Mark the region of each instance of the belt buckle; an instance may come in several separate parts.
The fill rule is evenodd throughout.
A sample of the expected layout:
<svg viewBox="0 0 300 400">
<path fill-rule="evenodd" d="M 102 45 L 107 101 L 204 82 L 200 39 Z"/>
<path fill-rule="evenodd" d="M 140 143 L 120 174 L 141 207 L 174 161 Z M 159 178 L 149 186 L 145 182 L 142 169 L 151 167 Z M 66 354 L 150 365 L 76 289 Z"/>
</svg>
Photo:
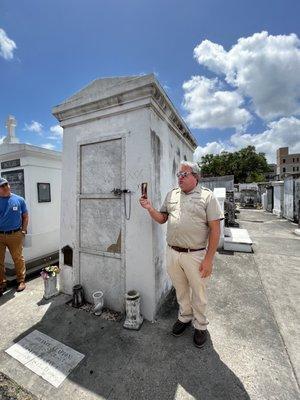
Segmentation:
<svg viewBox="0 0 300 400">
<path fill-rule="evenodd" d="M 191 250 L 190 249 L 189 247 L 187 250 L 187 251 L 189 254 Z"/>
</svg>

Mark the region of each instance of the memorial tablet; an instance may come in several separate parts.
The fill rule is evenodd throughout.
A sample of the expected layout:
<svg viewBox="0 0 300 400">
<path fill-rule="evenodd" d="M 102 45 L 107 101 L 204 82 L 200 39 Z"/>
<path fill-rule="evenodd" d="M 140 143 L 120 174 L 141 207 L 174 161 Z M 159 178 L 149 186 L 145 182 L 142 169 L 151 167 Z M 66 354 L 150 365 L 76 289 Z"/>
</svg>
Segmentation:
<svg viewBox="0 0 300 400">
<path fill-rule="evenodd" d="M 13 357 L 32 371 L 47 381 L 52 385 L 57 388 L 84 357 L 84 355 L 56 340 L 46 335 L 39 331 L 35 330 L 16 343 L 6 350 L 6 353 Z"/>
</svg>

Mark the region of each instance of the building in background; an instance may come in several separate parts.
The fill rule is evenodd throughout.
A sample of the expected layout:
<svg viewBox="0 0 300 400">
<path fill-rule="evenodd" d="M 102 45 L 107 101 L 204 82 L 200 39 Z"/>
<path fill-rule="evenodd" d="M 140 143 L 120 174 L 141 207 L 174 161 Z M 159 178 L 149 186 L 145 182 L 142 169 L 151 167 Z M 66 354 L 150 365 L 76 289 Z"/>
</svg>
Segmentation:
<svg viewBox="0 0 300 400">
<path fill-rule="evenodd" d="M 296 174 L 300 172 L 300 153 L 290 154 L 289 153 L 289 148 L 287 147 L 282 147 L 277 150 L 277 174 L 279 175 L 279 179 L 281 179 L 285 176 L 289 174 Z"/>
</svg>

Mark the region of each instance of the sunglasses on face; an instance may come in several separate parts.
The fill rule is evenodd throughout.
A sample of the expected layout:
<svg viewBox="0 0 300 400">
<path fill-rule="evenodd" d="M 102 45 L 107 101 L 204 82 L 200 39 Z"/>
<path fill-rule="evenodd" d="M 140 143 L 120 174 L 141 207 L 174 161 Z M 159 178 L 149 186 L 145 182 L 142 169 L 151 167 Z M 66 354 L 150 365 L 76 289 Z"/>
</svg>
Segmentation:
<svg viewBox="0 0 300 400">
<path fill-rule="evenodd" d="M 181 177 L 183 178 L 187 177 L 189 175 L 194 173 L 191 172 L 179 172 L 175 175 L 179 178 Z"/>
<path fill-rule="evenodd" d="M 5 183 L 1 185 L 0 188 L 3 188 L 8 186 L 8 183 Z"/>
</svg>

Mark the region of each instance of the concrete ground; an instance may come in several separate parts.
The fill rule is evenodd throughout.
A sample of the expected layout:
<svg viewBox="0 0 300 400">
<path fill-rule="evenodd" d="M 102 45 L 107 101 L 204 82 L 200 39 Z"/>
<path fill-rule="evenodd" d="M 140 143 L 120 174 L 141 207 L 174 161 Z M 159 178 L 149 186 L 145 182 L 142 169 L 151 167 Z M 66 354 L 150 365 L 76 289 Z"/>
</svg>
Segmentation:
<svg viewBox="0 0 300 400">
<path fill-rule="evenodd" d="M 266 400 L 300 400 L 299 381 L 300 377 L 299 340 L 300 323 L 299 306 L 300 240 L 293 232 L 296 225 L 260 210 L 241 210 L 239 217 L 241 227 L 248 229 L 250 236 L 254 242 L 254 253 L 217 254 L 214 272 L 209 289 L 209 300 L 210 338 L 204 349 L 196 349 L 192 343 L 192 328 L 179 338 L 170 336 L 170 329 L 176 318 L 176 304 L 171 296 L 159 315 L 156 323 L 145 322 L 139 332 L 124 330 L 121 322 L 111 322 L 64 305 L 69 298 L 63 294 L 48 302 L 42 301 L 43 283 L 39 277 L 29 281 L 27 290 L 23 293 L 7 292 L 0 300 L 0 370 L 39 398 L 44 399 L 140 399 L 154 399 L 241 400 L 245 399 Z M 35 328 L 86 355 L 84 359 L 57 390 L 3 351 Z"/>
<path fill-rule="evenodd" d="M 37 398 L 30 393 L 26 391 L 15 382 L 0 372 L 0 399 L 3 400 L 36 400 Z"/>
</svg>

